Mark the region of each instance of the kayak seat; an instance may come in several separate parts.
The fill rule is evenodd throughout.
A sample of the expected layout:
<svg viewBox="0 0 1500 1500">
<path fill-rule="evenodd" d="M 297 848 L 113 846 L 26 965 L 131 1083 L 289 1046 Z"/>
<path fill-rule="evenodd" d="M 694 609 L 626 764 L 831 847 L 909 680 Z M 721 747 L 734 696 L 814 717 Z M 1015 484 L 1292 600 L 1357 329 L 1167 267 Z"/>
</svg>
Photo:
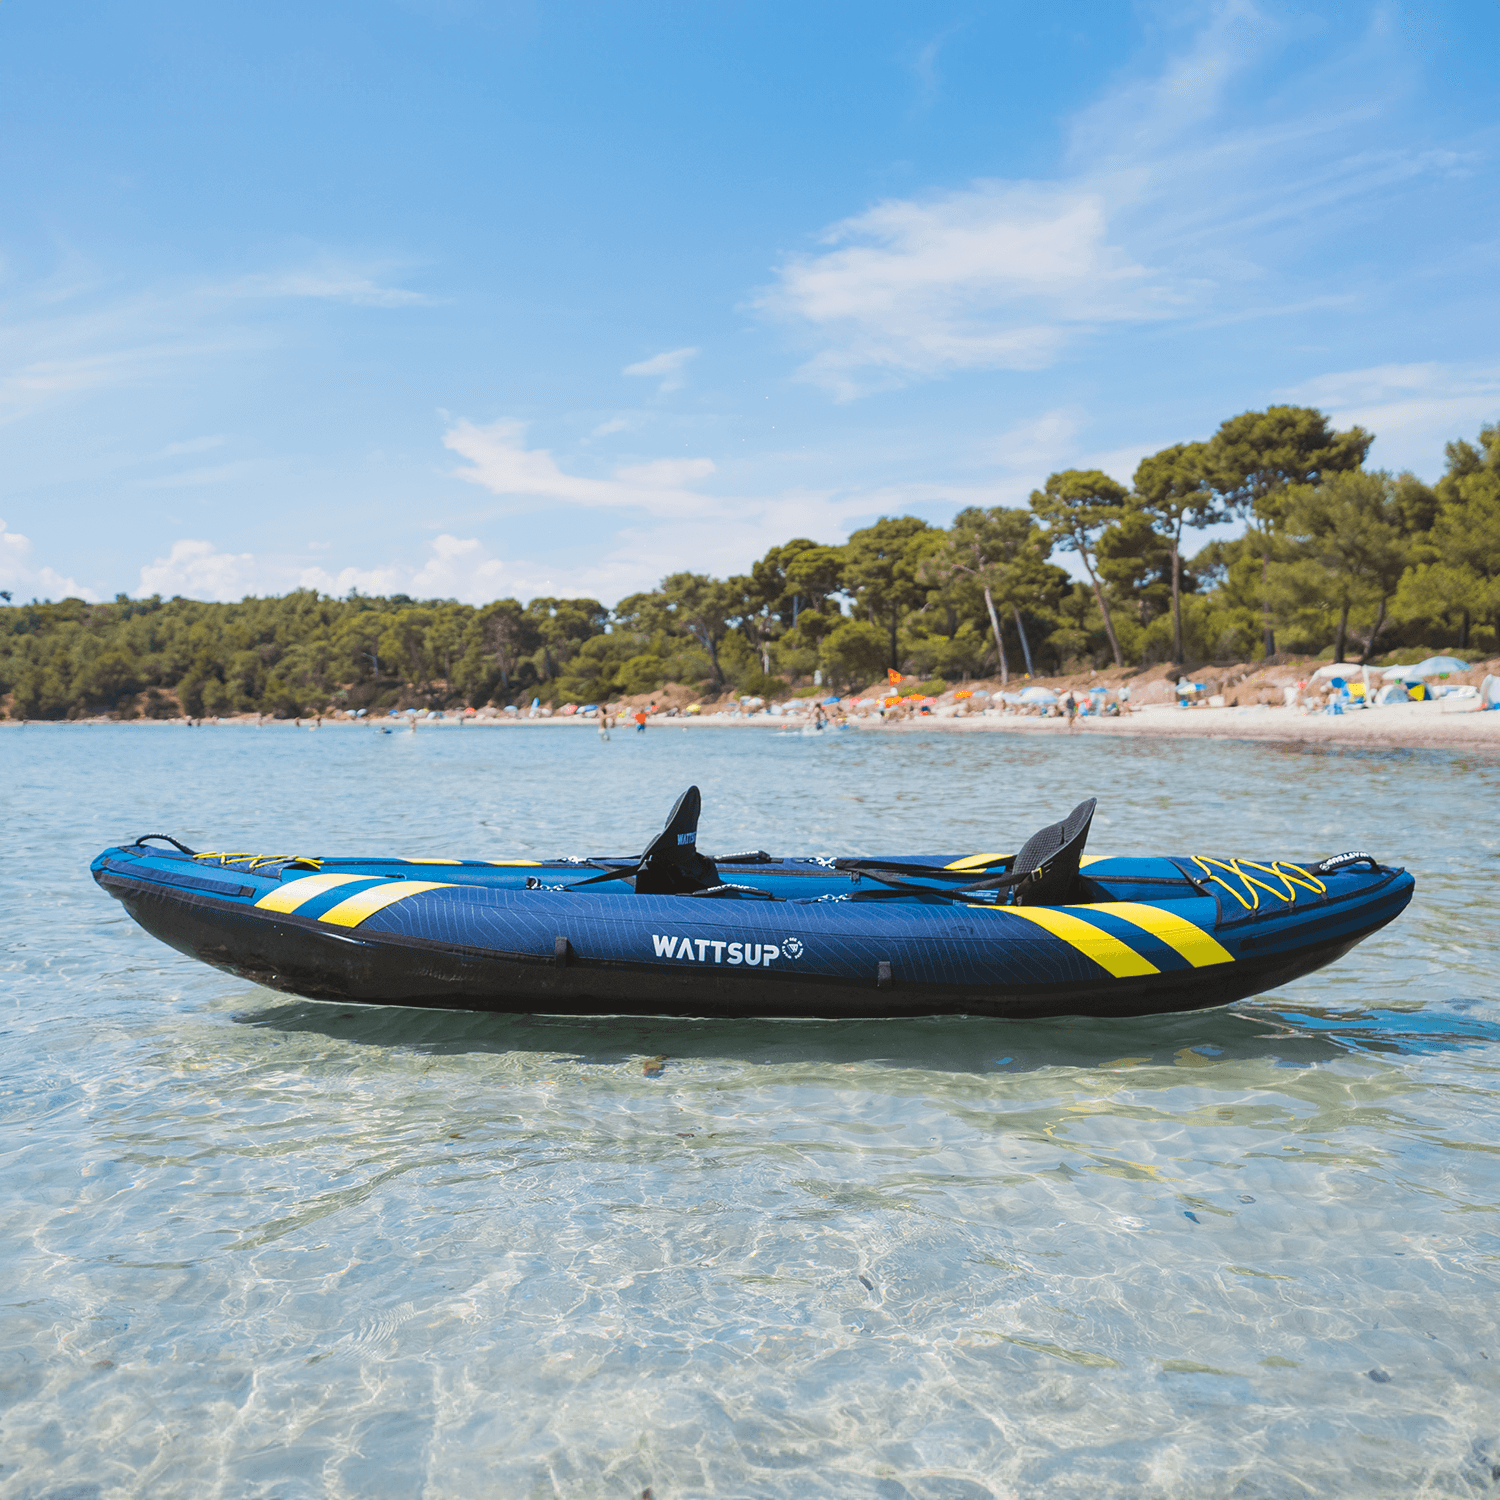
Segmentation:
<svg viewBox="0 0 1500 1500">
<path fill-rule="evenodd" d="M 690 894 L 723 885 L 714 860 L 697 853 L 696 844 L 698 823 L 701 810 L 701 796 L 697 786 L 690 786 L 675 804 L 663 830 L 643 853 L 635 871 L 634 888 L 637 894 L 668 895 Z"/>
<path fill-rule="evenodd" d="M 1077 806 L 1064 820 L 1047 826 L 1032 836 L 1017 855 L 1011 875 L 1025 877 L 1013 885 L 1013 904 L 1042 906 L 1067 904 L 1079 900 L 1079 867 L 1098 799 L 1090 798 Z"/>
</svg>

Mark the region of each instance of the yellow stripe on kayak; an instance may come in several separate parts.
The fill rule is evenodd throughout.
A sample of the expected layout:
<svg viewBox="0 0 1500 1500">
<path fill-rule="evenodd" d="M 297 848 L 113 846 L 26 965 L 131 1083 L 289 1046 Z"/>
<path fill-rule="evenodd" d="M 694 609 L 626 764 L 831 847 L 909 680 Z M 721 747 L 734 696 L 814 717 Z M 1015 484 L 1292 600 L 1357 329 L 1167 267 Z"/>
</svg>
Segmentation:
<svg viewBox="0 0 1500 1500">
<path fill-rule="evenodd" d="M 323 873 L 299 878 L 282 885 L 255 903 L 259 909 L 286 914 L 290 914 L 315 897 L 341 885 L 370 878 L 364 875 Z"/>
<path fill-rule="evenodd" d="M 968 856 L 941 867 L 947 870 L 959 872 L 982 869 L 992 864 L 1007 861 L 1015 856 L 991 853 Z M 1080 867 L 1112 857 L 1110 856 L 1085 856 L 1080 858 Z"/>
<path fill-rule="evenodd" d="M 962 858 L 943 867 L 948 870 L 955 871 L 977 870 L 998 862 L 1002 862 L 1012 857 L 1008 855 L 994 853 L 973 855 Z"/>
<path fill-rule="evenodd" d="M 418 881 L 397 881 L 364 890 L 349 897 L 333 907 L 319 918 L 322 922 L 354 928 L 375 913 L 408 897 L 425 891 L 442 888 L 454 888 L 450 883 Z"/>
<path fill-rule="evenodd" d="M 1004 915 L 1027 920 L 1069 944 L 1117 978 L 1155 974 L 1161 972 L 1140 954 L 1119 939 L 1066 910 L 1058 908 L 1016 906 L 996 909 Z"/>
<path fill-rule="evenodd" d="M 482 861 L 482 863 L 498 867 L 540 867 L 541 861 L 519 859 L 517 860 L 498 860 Z M 450 858 L 410 858 L 402 862 L 410 864 L 445 865 L 462 865 L 466 861 Z"/>
<path fill-rule="evenodd" d="M 1166 944 L 1196 968 L 1234 961 L 1234 956 L 1205 931 L 1178 914 L 1147 903 L 1101 903 L 1096 909 L 1140 927 Z"/>
</svg>

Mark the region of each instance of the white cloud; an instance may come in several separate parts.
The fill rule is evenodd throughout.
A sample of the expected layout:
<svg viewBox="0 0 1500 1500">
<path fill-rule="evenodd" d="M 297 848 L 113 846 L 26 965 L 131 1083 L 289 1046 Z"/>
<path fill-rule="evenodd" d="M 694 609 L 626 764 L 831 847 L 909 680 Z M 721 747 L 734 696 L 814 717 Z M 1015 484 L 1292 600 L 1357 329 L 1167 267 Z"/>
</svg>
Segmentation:
<svg viewBox="0 0 1500 1500">
<path fill-rule="evenodd" d="M 128 319 L 63 318 L 46 328 L 22 326 L 0 329 L 0 341 L 21 356 L 0 374 L 0 424 L 11 423 L 97 390 L 142 382 L 193 359 L 232 352 L 233 340 L 212 347 L 178 329 L 154 339 L 143 325 L 130 326 Z M 99 342 L 118 343 L 114 348 L 90 350 L 85 346 Z M 79 352 L 57 353 L 52 351 L 71 348 Z"/>
<path fill-rule="evenodd" d="M 1383 365 L 1351 371 L 1329 373 L 1275 393 L 1278 400 L 1316 406 L 1327 412 L 1339 427 L 1356 423 L 1377 434 L 1370 461 L 1387 468 L 1411 469 L 1431 481 L 1441 472 L 1443 444 L 1459 437 L 1473 437 L 1482 425 L 1500 419 L 1500 365 L 1464 365 L 1436 362 Z"/>
<path fill-rule="evenodd" d="M 602 479 L 571 475 L 560 469 L 547 449 L 526 449 L 521 424 L 503 421 L 484 427 L 461 421 L 444 435 L 445 445 L 471 461 L 473 467 L 455 471 L 457 476 L 500 495 L 545 500 L 561 500 L 584 506 L 634 508 L 660 515 L 688 515 L 703 508 L 704 497 L 681 486 L 685 477 L 701 477 L 713 469 L 710 461 L 708 469 L 684 470 L 683 460 L 660 468 L 661 477 L 656 477 L 657 464 L 618 471 L 618 477 Z"/>
<path fill-rule="evenodd" d="M 534 500 L 635 513 L 613 536 L 602 536 L 588 549 L 608 548 L 604 556 L 559 569 L 516 562 L 506 574 L 506 591 L 523 598 L 535 593 L 581 592 L 612 602 L 629 593 L 655 586 L 663 575 L 686 568 L 723 576 L 744 571 L 770 547 L 798 535 L 838 543 L 854 528 L 884 514 L 1023 502 L 1030 482 L 1016 477 L 975 484 L 914 483 L 871 489 L 797 488 L 769 494 L 724 495 L 690 487 L 718 471 L 711 459 L 667 459 L 621 467 L 608 479 L 569 474 L 546 449 L 526 449 L 520 424 L 501 422 L 484 427 L 458 422 L 445 436 L 445 444 L 474 463 L 456 474 L 508 500 Z"/>
<path fill-rule="evenodd" d="M 206 436 L 198 438 L 169 444 L 162 450 L 162 456 L 169 457 L 188 455 L 210 450 L 223 444 L 226 439 L 222 436 Z"/>
<path fill-rule="evenodd" d="M 324 594 L 341 597 L 353 591 L 369 595 L 404 593 L 415 595 L 408 585 L 413 575 L 412 568 L 394 566 L 365 568 L 348 566 L 333 572 L 321 567 L 304 567 L 296 574 L 294 587 L 312 589 Z"/>
<path fill-rule="evenodd" d="M 946 27 L 918 50 L 912 61 L 912 70 L 917 86 L 916 96 L 908 114 L 915 116 L 927 111 L 938 99 L 941 87 L 937 64 L 939 55 L 947 40 L 961 29 L 963 23 L 954 23 Z"/>
<path fill-rule="evenodd" d="M 518 587 L 507 564 L 492 556 L 480 540 L 441 534 L 428 544 L 421 562 L 332 569 L 292 556 L 224 552 L 205 539 L 181 539 L 173 544 L 167 555 L 141 568 L 137 595 L 185 596 L 227 603 L 249 596 L 280 594 L 298 587 L 342 597 L 354 589 L 367 594 L 405 593 L 415 598 L 454 598 L 467 603 L 484 603 Z M 321 550 L 328 544 L 308 543 L 309 551 Z"/>
<path fill-rule="evenodd" d="M 701 351 L 696 347 L 685 347 L 658 354 L 647 359 L 624 367 L 622 374 L 629 376 L 651 378 L 662 377 L 658 390 L 665 393 L 681 388 L 685 381 L 685 367 Z"/>
<path fill-rule="evenodd" d="M 504 595 L 513 587 L 506 564 L 490 555 L 478 538 L 462 539 L 442 533 L 430 545 L 430 555 L 418 569 L 399 566 L 369 569 L 345 568 L 333 575 L 321 567 L 304 568 L 298 576 L 298 586 L 342 597 L 352 589 L 369 594 L 405 593 L 415 598 L 454 598 L 466 603 L 483 603 Z"/>
<path fill-rule="evenodd" d="M 1249 110 L 1238 102 L 1248 75 L 1284 37 L 1274 22 L 1245 0 L 1225 0 L 1189 12 L 1200 24 L 1176 49 L 1160 36 L 1151 38 L 1152 73 L 1132 73 L 1071 120 L 1065 169 L 1052 181 L 978 180 L 958 189 L 883 201 L 824 230 L 814 250 L 787 255 L 756 302 L 761 311 L 784 324 L 811 353 L 798 375 L 844 398 L 965 370 L 1042 368 L 1108 326 L 1193 316 L 1209 323 L 1275 315 L 1363 295 L 1345 279 L 1336 286 L 1298 268 L 1281 275 L 1277 263 L 1306 264 L 1308 247 L 1332 228 L 1347 240 L 1349 218 L 1415 177 L 1451 174 L 1461 154 L 1418 146 L 1372 147 L 1370 129 L 1384 103 L 1370 81 L 1382 75 L 1375 43 L 1354 40 L 1345 55 L 1280 93 L 1264 89 Z"/>
<path fill-rule="evenodd" d="M 1133 165 L 1176 150 L 1190 133 L 1203 133 L 1222 104 L 1226 88 L 1276 41 L 1279 30 L 1269 16 L 1248 0 L 1223 0 L 1197 13 L 1204 21 L 1180 51 L 1168 56 L 1158 72 L 1126 79 L 1072 117 L 1069 130 L 1071 158 L 1078 163 Z M 1160 57 L 1166 48 L 1159 42 L 1151 48 L 1151 56 Z"/>
<path fill-rule="evenodd" d="M 188 471 L 183 473 L 159 478 L 136 481 L 134 487 L 144 489 L 189 488 L 228 482 L 241 477 L 250 470 L 250 463 L 243 461 L 236 461 L 228 464 Z"/>
<path fill-rule="evenodd" d="M 986 456 L 1003 470 L 1040 472 L 1058 467 L 1075 451 L 1074 440 L 1079 428 L 1079 420 L 1075 414 L 1062 410 L 1051 410 L 1019 423 L 986 445 Z"/>
<path fill-rule="evenodd" d="M 689 459 L 662 459 L 641 464 L 620 466 L 614 470 L 615 477 L 628 483 L 646 486 L 659 486 L 675 489 L 690 481 L 707 477 L 717 471 L 715 463 L 707 458 Z"/>
<path fill-rule="evenodd" d="M 537 502 L 558 517 L 556 531 L 579 540 L 565 561 L 496 556 L 482 538 L 440 533 L 417 560 L 339 567 L 326 559 L 326 544 L 309 542 L 301 557 L 222 552 L 205 540 L 178 540 L 167 555 L 142 568 L 139 592 L 229 600 L 303 587 L 340 597 L 353 589 L 369 594 L 405 593 L 417 598 L 455 598 L 475 605 L 503 596 L 588 595 L 612 604 L 628 594 L 653 587 L 668 573 L 687 568 L 723 576 L 743 572 L 772 546 L 798 535 L 834 543 L 881 515 L 921 513 L 939 521 L 963 506 L 1025 505 L 1029 492 L 1050 469 L 1070 465 L 1103 468 L 1128 481 L 1137 451 L 1089 456 L 1076 451 L 1078 420 L 1069 411 L 1055 410 L 1016 425 L 997 442 L 980 481 L 959 484 L 918 481 L 871 488 L 797 488 L 758 494 L 718 494 L 696 485 L 720 474 L 713 459 L 667 458 L 621 466 L 605 478 L 573 473 L 547 450 L 527 448 L 520 423 L 455 423 L 445 435 L 445 444 L 470 462 L 455 475 L 509 502 Z M 573 506 L 585 514 L 612 509 L 619 519 L 579 521 Z"/>
<path fill-rule="evenodd" d="M 168 554 L 141 568 L 138 595 L 182 596 L 219 601 L 233 601 L 258 592 L 276 592 L 262 577 L 263 569 L 252 553 L 231 554 L 220 552 L 207 540 L 181 539 L 173 544 Z"/>
<path fill-rule="evenodd" d="M 354 267 L 333 262 L 322 263 L 277 273 L 261 273 L 241 278 L 226 289 L 233 295 L 272 298 L 308 298 L 348 302 L 356 305 L 388 308 L 432 304 L 432 299 L 422 293 L 380 284 L 377 269 Z"/>
<path fill-rule="evenodd" d="M 889 200 L 824 232 L 822 254 L 791 257 L 779 270 L 779 283 L 759 304 L 776 316 L 808 325 L 823 334 L 828 345 L 803 368 L 802 375 L 847 397 L 871 386 L 977 368 L 1035 369 L 1054 362 L 1071 325 L 1162 316 L 1169 300 L 1154 277 L 1109 240 L 1106 207 L 1100 195 L 1074 187 L 984 181 L 970 189 L 922 201 Z"/>
<path fill-rule="evenodd" d="M 344 302 L 363 307 L 390 308 L 429 303 L 424 294 L 383 284 L 380 267 L 351 265 L 325 259 L 303 267 L 227 280 L 181 282 L 118 294 L 107 276 L 87 276 L 70 263 L 68 275 L 42 276 L 30 284 L 9 287 L 0 308 L 0 424 L 19 420 L 98 391 L 163 379 L 268 348 L 282 340 L 266 310 L 253 306 L 309 298 Z M 168 453 L 199 451 L 195 447 L 172 445 Z M 203 449 L 222 440 L 197 439 Z"/>
<path fill-rule="evenodd" d="M 31 560 L 32 544 L 29 538 L 9 529 L 5 521 L 0 518 L 0 589 L 10 593 L 19 601 L 35 598 L 50 599 L 74 597 L 97 603 L 98 595 L 48 566 L 36 567 Z"/>
</svg>

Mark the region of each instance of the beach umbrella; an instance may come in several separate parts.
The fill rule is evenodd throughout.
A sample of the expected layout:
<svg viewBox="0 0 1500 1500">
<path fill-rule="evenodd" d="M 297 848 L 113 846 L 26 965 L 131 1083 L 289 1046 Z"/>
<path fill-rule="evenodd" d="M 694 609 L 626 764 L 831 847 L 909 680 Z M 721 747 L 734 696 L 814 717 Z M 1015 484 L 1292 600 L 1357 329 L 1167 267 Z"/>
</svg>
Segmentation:
<svg viewBox="0 0 1500 1500">
<path fill-rule="evenodd" d="M 1414 682 L 1433 676 L 1469 670 L 1471 664 L 1452 656 L 1440 655 L 1428 658 L 1415 664 L 1389 668 L 1382 675 L 1384 681 L 1396 680 Z"/>
<path fill-rule="evenodd" d="M 1020 695 L 1019 701 L 1026 703 L 1045 704 L 1050 704 L 1058 701 L 1058 695 L 1051 690 L 1040 686 L 1027 687 Z"/>
<path fill-rule="evenodd" d="M 839 704 L 840 700 L 835 696 L 823 699 L 822 701 L 824 706 L 835 706 Z"/>
<path fill-rule="evenodd" d="M 1336 662 L 1323 665 L 1313 673 L 1313 677 L 1341 677 L 1347 679 L 1350 674 L 1358 674 L 1362 669 L 1359 664 L 1347 662 Z"/>
</svg>

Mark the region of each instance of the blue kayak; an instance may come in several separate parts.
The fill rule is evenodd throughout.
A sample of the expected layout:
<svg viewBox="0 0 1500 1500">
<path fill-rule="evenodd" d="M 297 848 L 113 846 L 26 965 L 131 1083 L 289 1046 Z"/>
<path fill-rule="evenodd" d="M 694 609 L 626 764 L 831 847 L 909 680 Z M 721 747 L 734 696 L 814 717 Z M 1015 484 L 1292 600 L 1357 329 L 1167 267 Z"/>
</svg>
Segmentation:
<svg viewBox="0 0 1500 1500">
<path fill-rule="evenodd" d="M 1329 964 L 1401 913 L 1413 896 L 1413 877 L 1359 850 L 1314 862 L 1210 856 L 1087 856 L 1092 801 L 1035 835 L 1019 853 L 838 858 L 775 857 L 758 850 L 710 858 L 695 848 L 700 799 L 694 787 L 680 799 L 663 831 L 640 856 L 529 860 L 316 857 L 193 850 L 161 834 L 107 849 L 91 865 L 95 879 L 150 933 L 190 956 L 254 982 L 316 1000 L 529 1013 L 795 1017 L 878 1017 L 960 1014 L 1021 1018 L 1136 1015 L 1217 1007 L 1276 987 Z"/>
</svg>

